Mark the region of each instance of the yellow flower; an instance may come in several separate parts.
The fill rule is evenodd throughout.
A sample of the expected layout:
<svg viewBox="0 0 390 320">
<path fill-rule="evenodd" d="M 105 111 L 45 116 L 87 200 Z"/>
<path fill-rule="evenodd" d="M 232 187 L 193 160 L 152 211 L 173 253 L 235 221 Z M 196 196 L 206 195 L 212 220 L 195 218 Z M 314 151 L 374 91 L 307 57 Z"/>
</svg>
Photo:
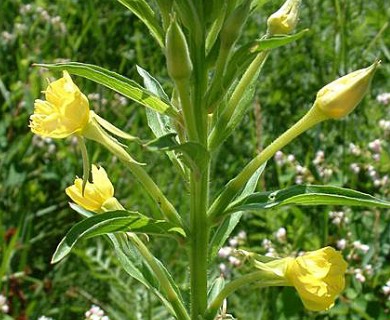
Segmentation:
<svg viewBox="0 0 390 320">
<path fill-rule="evenodd" d="M 96 165 L 92 165 L 92 184 L 88 181 L 85 186 L 84 195 L 82 192 L 82 188 L 83 180 L 79 178 L 76 178 L 73 185 L 67 188 L 66 189 L 66 194 L 77 204 L 86 209 L 90 211 L 97 212 L 104 211 L 105 204 L 112 202 L 114 195 L 114 188 L 106 173 L 106 171 L 101 167 L 98 168 Z"/>
<path fill-rule="evenodd" d="M 313 107 L 320 110 L 329 118 L 337 119 L 345 116 L 352 112 L 357 105 L 363 98 L 367 91 L 376 69 L 381 61 L 377 61 L 369 67 L 352 72 L 330 83 L 319 90 Z"/>
<path fill-rule="evenodd" d="M 64 138 L 72 134 L 82 131 L 88 123 L 89 119 L 89 104 L 86 97 L 73 82 L 67 71 L 64 71 L 62 78 L 51 83 L 49 85 L 45 92 L 46 101 L 36 99 L 34 106 L 34 113 L 30 118 L 30 125 L 32 132 L 45 137 L 58 138 Z"/>
<path fill-rule="evenodd" d="M 305 306 L 308 310 L 317 311 L 327 310 L 333 306 L 336 296 L 339 295 L 344 288 L 345 284 L 344 274 L 347 268 L 347 264 L 340 253 L 330 247 L 326 247 L 319 250 L 310 252 L 294 259 L 290 258 L 286 260 L 285 276 L 289 283 L 295 287 Z"/>
<path fill-rule="evenodd" d="M 299 8 L 301 0 L 287 0 L 278 11 L 277 11 L 270 16 L 267 21 L 268 31 L 267 29 L 269 35 L 278 34 L 286 34 L 291 33 L 294 29 L 298 21 Z"/>
</svg>

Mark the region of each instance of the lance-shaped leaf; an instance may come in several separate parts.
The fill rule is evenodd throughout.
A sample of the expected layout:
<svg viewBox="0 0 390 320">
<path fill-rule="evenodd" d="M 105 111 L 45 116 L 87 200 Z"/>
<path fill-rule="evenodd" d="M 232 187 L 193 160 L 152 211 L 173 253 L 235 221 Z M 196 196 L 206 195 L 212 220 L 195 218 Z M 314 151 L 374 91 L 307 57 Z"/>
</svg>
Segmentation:
<svg viewBox="0 0 390 320">
<path fill-rule="evenodd" d="M 319 205 L 335 205 L 358 206 L 385 208 L 390 208 L 390 202 L 376 198 L 370 195 L 350 189 L 331 186 L 307 185 L 300 185 L 272 192 L 265 192 L 255 193 L 238 201 L 232 203 L 225 212 L 248 211 L 253 211 L 265 209 L 269 209 L 289 205 L 316 206 Z"/>
<path fill-rule="evenodd" d="M 75 62 L 71 62 L 67 63 L 47 64 L 37 64 L 35 65 L 55 70 L 67 70 L 69 73 L 86 78 L 105 86 L 142 105 L 158 112 L 173 116 L 177 116 L 177 111 L 166 101 L 164 101 L 141 86 L 136 82 L 112 71 L 94 65 Z"/>
<path fill-rule="evenodd" d="M 169 134 L 174 133 L 175 131 L 172 124 L 173 120 L 166 115 L 162 114 L 150 109 L 146 109 L 147 122 L 149 127 L 152 131 L 156 138 Z M 168 101 L 169 99 L 167 95 L 158 81 L 145 70 L 139 66 L 137 66 L 137 70 L 139 74 L 143 79 L 145 87 L 152 93 L 156 95 L 162 99 Z M 166 153 L 169 158 L 178 170 L 183 176 L 185 175 L 183 165 L 173 151 L 166 151 Z"/>
<path fill-rule="evenodd" d="M 158 20 L 157 19 L 155 13 L 145 0 L 117 0 L 126 7 L 138 17 L 148 28 L 153 36 L 157 41 L 160 47 L 164 47 L 164 43 L 163 38 L 164 40 L 163 32 Z"/>
<path fill-rule="evenodd" d="M 274 35 L 273 37 L 256 40 L 251 48 L 252 52 L 268 50 L 283 46 L 295 41 L 303 37 L 309 30 L 310 29 L 305 29 L 293 35 Z"/>
<path fill-rule="evenodd" d="M 164 220 L 155 220 L 147 217 L 137 212 L 133 212 L 121 210 L 119 211 L 113 211 L 96 215 L 81 221 L 73 226 L 57 247 L 52 259 L 52 263 L 55 263 L 59 261 L 69 254 L 74 245 L 81 239 L 89 238 L 102 235 L 118 232 L 128 232 L 152 234 L 162 236 L 173 236 L 177 235 L 185 237 L 185 233 L 184 230 L 177 226 Z"/>
</svg>

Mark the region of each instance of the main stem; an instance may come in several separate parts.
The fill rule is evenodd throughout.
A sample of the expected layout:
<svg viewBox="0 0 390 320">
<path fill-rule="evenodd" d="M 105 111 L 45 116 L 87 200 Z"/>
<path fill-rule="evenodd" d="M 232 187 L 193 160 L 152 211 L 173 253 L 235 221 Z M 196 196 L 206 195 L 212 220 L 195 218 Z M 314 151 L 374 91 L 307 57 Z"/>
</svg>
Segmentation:
<svg viewBox="0 0 390 320">
<path fill-rule="evenodd" d="M 204 165 L 200 164 L 199 170 L 193 170 L 190 175 L 190 254 L 191 300 L 191 320 L 197 320 L 202 319 L 207 307 L 207 291 L 208 253 L 209 227 L 207 216 L 209 187 L 209 161 Z M 204 97 L 207 85 L 207 70 L 205 60 L 205 53 L 204 30 L 198 30 L 198 34 L 193 39 L 191 50 L 194 68 L 193 81 L 193 92 L 192 99 L 193 117 L 192 121 L 195 123 L 197 130 L 196 142 L 207 148 L 207 111 L 204 106 Z M 203 10 L 202 3 L 196 1 L 197 10 L 200 17 L 202 17 Z"/>
</svg>

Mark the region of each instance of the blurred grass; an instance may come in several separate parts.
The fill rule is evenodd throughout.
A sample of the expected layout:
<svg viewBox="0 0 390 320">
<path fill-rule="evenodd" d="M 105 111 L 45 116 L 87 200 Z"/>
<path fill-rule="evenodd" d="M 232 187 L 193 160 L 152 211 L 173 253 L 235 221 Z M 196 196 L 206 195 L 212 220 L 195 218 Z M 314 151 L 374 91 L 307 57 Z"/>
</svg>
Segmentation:
<svg viewBox="0 0 390 320">
<path fill-rule="evenodd" d="M 98 303 L 108 311 L 112 319 L 135 319 L 133 310 L 139 312 L 141 320 L 166 317 L 154 299 L 120 271 L 103 240 L 94 240 L 80 244 L 78 251 L 63 263 L 53 266 L 48 263 L 60 238 L 79 217 L 68 206 L 64 190 L 81 171 L 80 153 L 71 141 L 47 141 L 34 138 L 28 128 L 28 117 L 32 113 L 34 100 L 46 86 L 46 80 L 60 76 L 31 66 L 35 63 L 69 60 L 100 65 L 140 81 L 135 69 L 137 63 L 163 82 L 167 78 L 163 56 L 143 25 L 116 1 L 38 0 L 30 3 L 19 0 L 2 0 L 0 6 L 0 255 L 8 276 L 16 276 L 2 279 L 0 292 L 12 297 L 12 312 L 16 319 L 36 319 L 43 314 L 58 319 L 79 319 L 92 303 Z M 389 196 L 389 184 L 378 189 L 363 171 L 357 178 L 348 167 L 358 160 L 364 167 L 373 161 L 370 153 L 357 157 L 350 154 L 348 148 L 351 141 L 367 151 L 369 142 L 380 137 L 384 140 L 382 162 L 374 164 L 381 176 L 389 173 L 388 164 L 389 144 L 378 125 L 379 119 L 389 119 L 389 108 L 377 103 L 374 97 L 390 89 L 390 39 L 387 35 L 389 30 L 390 7 L 383 1 L 312 0 L 303 3 L 299 29 L 310 28 L 309 36 L 273 52 L 259 80 L 256 100 L 258 104 L 246 117 L 242 124 L 221 149 L 215 161 L 214 194 L 263 146 L 270 142 L 303 115 L 310 106 L 319 88 L 341 75 L 368 65 L 378 58 L 382 59 L 382 65 L 375 77 L 370 94 L 352 115 L 340 122 L 327 122 L 303 135 L 297 142 L 286 147 L 284 153 L 293 154 L 300 164 L 310 169 L 315 183 L 331 183 L 355 188 L 368 193 Z M 287 226 L 288 243 L 277 248 L 279 253 L 314 249 L 321 245 L 334 244 L 340 238 L 358 239 L 374 248 L 364 259 L 352 262 L 358 265 L 375 264 L 375 274 L 363 285 L 355 281 L 353 275 L 349 278 L 348 290 L 340 305 L 328 314 L 316 315 L 304 312 L 294 293 L 290 289 L 243 290 L 229 301 L 236 318 L 246 319 L 385 319 L 388 315 L 389 303 L 380 289 L 389 278 L 389 266 L 384 263 L 389 257 L 390 233 L 388 212 L 356 210 L 349 212 L 351 223 L 343 228 L 332 225 L 328 218 L 328 208 L 307 209 L 289 208 L 266 215 L 254 214 L 245 218 L 239 227 L 249 234 L 247 245 L 262 251 L 261 240 L 270 237 L 280 226 Z M 93 109 L 119 127 L 144 138 L 150 138 L 143 109 L 90 82 L 76 78 L 76 82 L 84 92 L 95 95 L 90 98 Z M 126 207 L 146 213 L 154 207 L 139 187 L 107 153 L 95 144 L 89 144 L 91 159 L 104 165 L 115 184 L 117 196 Z M 146 162 L 151 173 L 160 186 L 166 186 L 166 195 L 180 206 L 185 195 L 180 180 L 167 169 L 169 162 L 161 155 L 143 153 L 138 146 L 130 145 L 129 150 L 136 158 Z M 185 253 L 170 243 L 152 240 L 153 249 L 184 282 L 187 275 L 181 257 Z M 261 186 L 268 190 L 292 185 L 296 176 L 294 166 L 281 168 L 271 161 Z M 264 33 L 266 17 L 278 8 L 280 1 L 258 1 L 258 9 L 249 23 L 244 39 L 252 39 Z M 318 150 L 325 151 L 327 164 L 333 168 L 334 174 L 328 179 L 321 178 L 312 163 Z M 11 256 L 5 255 L 8 247 Z"/>
</svg>

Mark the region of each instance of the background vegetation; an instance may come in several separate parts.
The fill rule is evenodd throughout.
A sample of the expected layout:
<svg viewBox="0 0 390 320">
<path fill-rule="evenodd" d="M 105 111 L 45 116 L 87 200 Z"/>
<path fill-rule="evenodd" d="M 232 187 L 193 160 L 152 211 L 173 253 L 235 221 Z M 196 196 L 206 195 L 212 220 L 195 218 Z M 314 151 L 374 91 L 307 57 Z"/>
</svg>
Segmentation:
<svg viewBox="0 0 390 320">
<path fill-rule="evenodd" d="M 164 67 L 165 59 L 140 21 L 115 1 L 91 0 L 26 1 L 18 0 L 1 0 L 0 7 L 0 294 L 7 298 L 8 315 L 16 319 L 37 319 L 43 315 L 57 319 L 81 319 L 92 304 L 99 305 L 111 319 L 164 319 L 168 316 L 155 300 L 139 285 L 127 277 L 120 269 L 103 239 L 93 239 L 82 243 L 71 257 L 57 265 L 50 265 L 50 259 L 58 242 L 79 216 L 69 208 L 64 190 L 82 170 L 79 152 L 71 139 L 56 141 L 33 136 L 28 127 L 28 117 L 32 113 L 34 100 L 46 86 L 46 81 L 60 76 L 32 66 L 33 63 L 68 60 L 96 64 L 141 81 L 135 69 L 137 63 L 163 82 L 168 78 Z M 303 135 L 299 140 L 288 146 L 270 163 L 258 189 L 272 190 L 297 183 L 330 184 L 348 187 L 389 199 L 390 185 L 389 175 L 390 97 L 383 94 L 390 91 L 390 39 L 389 34 L 390 7 L 382 0 L 313 0 L 304 2 L 298 29 L 310 28 L 309 34 L 298 41 L 273 52 L 258 82 L 256 99 L 251 112 L 221 150 L 215 162 L 215 192 L 259 150 L 301 117 L 313 101 L 317 90 L 340 75 L 370 65 L 378 56 L 383 62 L 375 77 L 370 94 L 352 115 L 339 122 L 327 122 Z M 390 310 L 390 234 L 389 213 L 384 210 L 371 210 L 321 207 L 317 209 L 297 208 L 280 209 L 267 214 L 254 213 L 243 220 L 227 247 L 251 247 L 260 253 L 283 255 L 327 245 L 338 247 L 349 261 L 347 288 L 335 307 L 328 313 L 318 314 L 305 312 L 293 289 L 283 288 L 242 290 L 229 300 L 228 311 L 237 319 L 389 319 Z M 93 109 L 119 127 L 146 139 L 153 137 L 147 128 L 144 109 L 93 83 L 77 77 L 76 82 L 88 96 Z M 88 146 L 93 161 L 103 164 L 115 185 L 117 198 L 128 208 L 149 212 L 149 200 L 131 177 L 122 174 L 122 167 L 94 143 Z M 147 168 L 160 186 L 164 186 L 169 198 L 180 207 L 183 193 L 179 180 L 169 171 L 169 162 L 162 156 L 146 153 L 131 144 L 128 148 L 135 156 L 148 164 Z M 150 245 L 179 279 L 186 280 L 186 267 L 181 256 L 183 252 L 160 240 L 151 239 Z M 265 32 L 266 17 L 276 10 L 282 1 L 259 0 L 256 12 L 247 24 L 244 40 L 259 37 Z M 215 262 L 215 276 L 222 272 L 229 278 L 242 271 L 235 260 L 222 252 Z"/>
</svg>

